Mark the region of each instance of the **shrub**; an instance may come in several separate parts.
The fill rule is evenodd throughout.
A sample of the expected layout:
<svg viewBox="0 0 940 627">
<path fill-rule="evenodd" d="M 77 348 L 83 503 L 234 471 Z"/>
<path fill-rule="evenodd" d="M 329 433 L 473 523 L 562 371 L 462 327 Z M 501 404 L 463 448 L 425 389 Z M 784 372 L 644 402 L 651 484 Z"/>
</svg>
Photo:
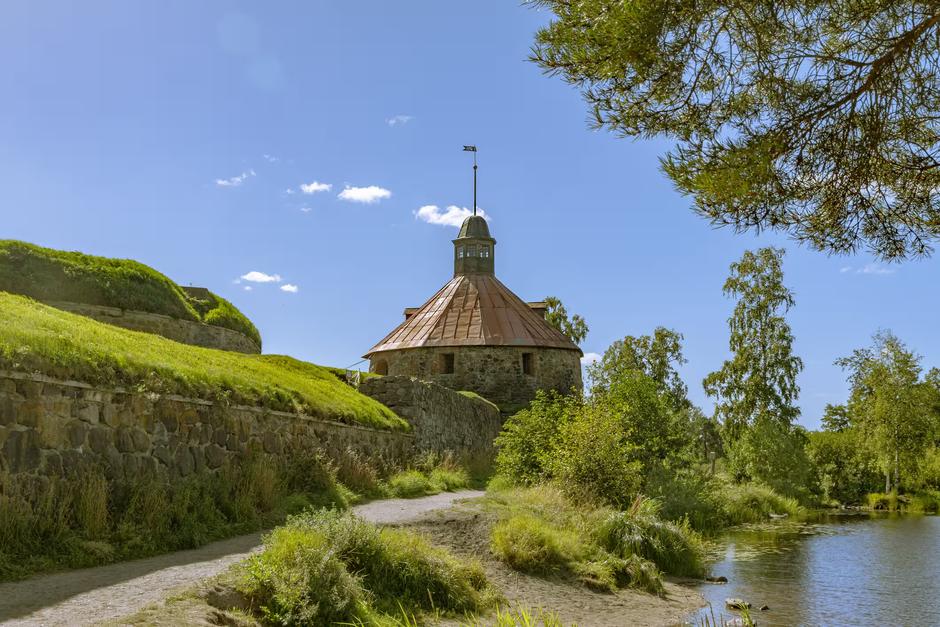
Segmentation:
<svg viewBox="0 0 940 627">
<path fill-rule="evenodd" d="M 357 493 L 368 497 L 381 495 L 380 474 L 378 465 L 375 460 L 367 458 L 354 449 L 348 448 L 339 457 L 336 463 L 336 477 L 345 486 Z"/>
<path fill-rule="evenodd" d="M 531 485 L 549 476 L 551 463 L 554 454 L 555 442 L 560 426 L 569 420 L 580 404 L 579 400 L 562 397 L 556 392 L 539 391 L 529 407 L 520 411 L 509 418 L 495 441 L 498 452 L 496 460 L 496 468 L 498 473 L 521 485 Z"/>
<path fill-rule="evenodd" d="M 873 510 L 878 510 L 895 511 L 899 510 L 899 502 L 897 492 L 891 492 L 889 493 L 869 493 L 866 497 L 868 507 Z"/>
<path fill-rule="evenodd" d="M 673 523 L 659 518 L 659 502 L 650 499 L 638 498 L 628 511 L 611 513 L 596 529 L 597 538 L 603 547 L 614 555 L 624 559 L 637 556 L 650 561 L 667 574 L 682 576 L 699 577 L 704 576 L 704 547 L 698 535 L 685 523 Z"/>
<path fill-rule="evenodd" d="M 621 506 L 628 504 L 635 498 L 642 482 L 640 462 L 631 459 L 636 449 L 628 440 L 619 418 L 614 414 L 593 408 L 586 408 L 576 416 L 562 425 L 558 436 L 559 442 L 552 465 L 553 474 L 568 494 L 578 498 L 600 499 L 608 503 Z"/>
</svg>

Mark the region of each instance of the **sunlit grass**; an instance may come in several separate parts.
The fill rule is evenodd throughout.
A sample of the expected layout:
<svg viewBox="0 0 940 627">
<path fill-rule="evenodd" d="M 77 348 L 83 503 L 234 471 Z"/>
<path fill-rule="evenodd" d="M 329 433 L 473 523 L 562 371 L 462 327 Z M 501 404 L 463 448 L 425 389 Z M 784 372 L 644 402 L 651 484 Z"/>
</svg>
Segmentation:
<svg viewBox="0 0 940 627">
<path fill-rule="evenodd" d="M 52 308 L 21 296 L 0 292 L 0 369 L 28 372 L 38 372 L 59 378 L 80 380 L 89 383 L 218 400 L 306 414 L 314 417 L 387 429 L 408 430 L 408 424 L 386 407 L 344 384 L 328 369 L 285 356 L 244 354 L 184 345 L 155 335 L 125 330 Z"/>
</svg>

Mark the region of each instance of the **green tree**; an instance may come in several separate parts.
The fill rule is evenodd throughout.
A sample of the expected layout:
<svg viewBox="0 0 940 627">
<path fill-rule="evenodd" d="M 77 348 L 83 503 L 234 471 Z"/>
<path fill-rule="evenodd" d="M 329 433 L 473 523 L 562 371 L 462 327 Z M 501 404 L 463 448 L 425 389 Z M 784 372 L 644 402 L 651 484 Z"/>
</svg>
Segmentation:
<svg viewBox="0 0 940 627">
<path fill-rule="evenodd" d="M 696 211 L 716 224 L 743 230 L 779 229 L 825 252 L 850 252 L 864 246 L 886 260 L 929 254 L 940 233 L 940 116 L 940 4 L 935 0 L 880 1 L 874 0 L 703 0 L 533 0 L 532 4 L 554 11 L 556 19 L 537 33 L 531 58 L 545 70 L 580 88 L 593 113 L 594 125 L 627 136 L 665 136 L 678 144 L 662 161 L 664 170 L 681 192 L 693 195 Z"/>
<path fill-rule="evenodd" d="M 839 360 L 835 363 L 848 371 L 851 393 L 848 406 L 852 421 L 865 435 L 865 441 L 875 454 L 885 478 L 885 492 L 901 488 L 902 477 L 916 474 L 919 459 L 932 441 L 934 417 L 931 405 L 930 384 L 920 382 L 920 359 L 889 331 L 881 331 L 874 335 L 872 346 L 855 350 L 851 356 Z"/>
<path fill-rule="evenodd" d="M 844 405 L 839 405 L 827 404 L 824 411 L 824 415 L 821 421 L 824 429 L 827 431 L 840 432 L 846 430 L 850 425 L 850 417 L 848 412 L 848 408 Z"/>
<path fill-rule="evenodd" d="M 790 488 L 783 491 L 792 495 L 803 487 L 801 465 L 807 466 L 801 443 L 803 438 L 792 426 L 800 411 L 795 405 L 799 392 L 796 377 L 802 369 L 802 361 L 792 354 L 793 334 L 784 316 L 795 303 L 792 293 L 783 284 L 783 249 L 763 248 L 755 252 L 746 251 L 740 261 L 732 263 L 730 276 L 724 285 L 724 295 L 738 299 L 729 322 L 732 358 L 724 362 L 721 369 L 708 375 L 702 382 L 706 393 L 716 399 L 716 415 L 722 420 L 729 451 L 729 462 L 737 477 L 766 480 L 778 488 L 789 482 Z"/>
<path fill-rule="evenodd" d="M 546 321 L 552 326 L 560 331 L 579 346 L 587 336 L 589 329 L 583 317 L 577 314 L 569 316 L 565 307 L 558 297 L 549 296 L 544 299 L 547 309 L 545 317 Z"/>
<path fill-rule="evenodd" d="M 681 346 L 683 336 L 676 331 L 662 327 L 654 329 L 653 336 L 645 335 L 637 337 L 627 336 L 612 343 L 605 352 L 601 359 L 588 367 L 588 374 L 592 383 L 592 394 L 602 393 L 609 389 L 612 383 L 631 371 L 641 372 L 654 381 L 660 391 L 668 396 L 673 407 L 678 410 L 686 409 L 691 405 L 687 398 L 687 388 L 676 368 L 686 363 Z"/>
</svg>

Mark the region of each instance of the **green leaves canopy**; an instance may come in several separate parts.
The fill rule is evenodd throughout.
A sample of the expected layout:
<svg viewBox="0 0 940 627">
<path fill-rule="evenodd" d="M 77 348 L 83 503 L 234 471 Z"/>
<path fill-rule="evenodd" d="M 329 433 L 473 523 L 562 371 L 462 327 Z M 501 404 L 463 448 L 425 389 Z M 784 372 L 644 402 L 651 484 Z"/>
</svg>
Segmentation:
<svg viewBox="0 0 940 627">
<path fill-rule="evenodd" d="M 778 229 L 826 252 L 852 252 L 864 246 L 886 260 L 929 254 L 940 233 L 940 100 L 940 3 L 936 0 L 578 0 L 536 0 L 531 3 L 552 10 L 557 19 L 537 33 L 531 58 L 544 69 L 579 87 L 592 110 L 594 124 L 627 136 L 675 138 L 677 147 L 663 159 L 663 168 L 681 192 L 695 196 L 695 210 L 715 224 L 742 230 Z"/>
</svg>

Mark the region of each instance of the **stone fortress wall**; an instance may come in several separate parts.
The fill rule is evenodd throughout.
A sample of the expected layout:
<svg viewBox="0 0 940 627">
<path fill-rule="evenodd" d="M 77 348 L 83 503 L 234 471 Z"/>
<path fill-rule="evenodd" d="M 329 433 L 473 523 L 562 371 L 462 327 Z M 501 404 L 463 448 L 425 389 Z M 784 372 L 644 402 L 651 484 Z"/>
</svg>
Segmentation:
<svg viewBox="0 0 940 627">
<path fill-rule="evenodd" d="M 582 389 L 580 354 L 576 351 L 556 348 L 503 346 L 464 346 L 460 347 L 416 348 L 383 352 L 372 357 L 371 369 L 383 368 L 389 376 L 406 375 L 432 381 L 450 389 L 473 391 L 496 404 L 504 411 L 511 411 L 529 403 L 535 396 L 537 389 L 553 389 L 565 394 Z M 453 373 L 448 373 L 447 355 L 452 355 Z M 527 373 L 523 359 L 529 360 Z"/>
<path fill-rule="evenodd" d="M 499 411 L 489 403 L 428 383 L 401 377 L 371 380 L 363 384 L 364 392 L 385 403 L 413 425 L 413 432 L 393 432 L 253 407 L 220 404 L 197 399 L 88 385 L 82 382 L 57 380 L 42 375 L 0 371 L 0 471 L 15 476 L 70 474 L 90 465 L 98 465 L 111 480 L 126 481 L 155 476 L 173 482 L 194 473 L 211 472 L 229 462 L 236 463 L 254 450 L 278 457 L 289 457 L 293 451 L 318 448 L 334 459 L 351 449 L 367 457 L 378 456 L 403 464 L 423 451 L 452 452 L 463 455 L 492 457 L 492 443 L 501 425 Z"/>
<path fill-rule="evenodd" d="M 183 320 L 164 315 L 105 306 L 61 301 L 55 301 L 46 303 L 58 309 L 85 316 L 101 322 L 131 330 L 156 334 L 181 343 L 209 348 L 252 354 L 260 354 L 261 348 L 254 340 L 235 330 L 193 321 Z"/>
<path fill-rule="evenodd" d="M 371 377 L 360 384 L 360 391 L 387 406 L 413 426 L 415 438 L 414 446 L 416 450 L 452 451 L 468 455 L 474 458 L 490 458 L 493 453 L 493 442 L 502 428 L 502 418 L 498 407 L 485 400 L 464 395 L 435 383 L 404 376 Z"/>
</svg>

